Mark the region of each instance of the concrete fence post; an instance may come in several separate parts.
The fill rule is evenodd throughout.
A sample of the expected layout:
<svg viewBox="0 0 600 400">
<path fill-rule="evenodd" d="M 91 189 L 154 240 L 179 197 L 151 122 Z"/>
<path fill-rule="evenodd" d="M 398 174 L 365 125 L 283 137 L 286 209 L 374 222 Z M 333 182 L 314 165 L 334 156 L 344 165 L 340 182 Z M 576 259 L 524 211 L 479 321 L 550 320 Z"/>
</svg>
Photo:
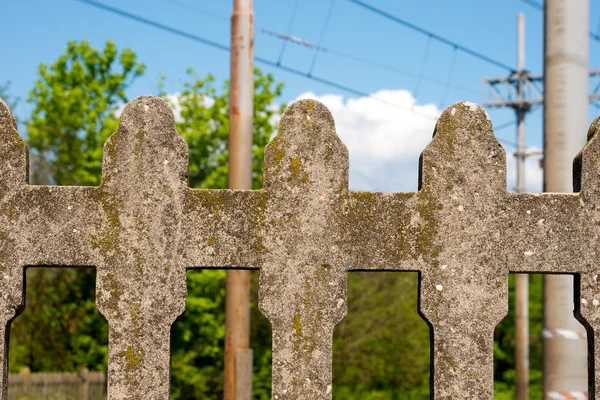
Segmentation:
<svg viewBox="0 0 600 400">
<path fill-rule="evenodd" d="M 594 398 L 599 379 L 600 347 L 596 333 L 600 327 L 600 290 L 598 285 L 600 250 L 600 145 L 598 120 L 591 125 L 588 141 L 574 162 L 575 193 L 506 193 L 506 154 L 494 136 L 489 116 L 477 105 L 463 101 L 447 108 L 439 118 L 432 141 L 421 154 L 419 191 L 407 193 L 358 192 L 348 189 L 349 153 L 337 134 L 331 112 L 321 103 L 305 99 L 291 104 L 281 118 L 279 130 L 265 150 L 264 183 L 262 190 L 204 190 L 188 188 L 188 148 L 176 131 L 174 115 L 165 101 L 147 95 L 130 101 L 121 114 L 119 127 L 104 146 L 102 184 L 98 187 L 65 187 L 28 185 L 27 148 L 19 136 L 10 110 L 0 101 L 0 279 L 0 326 L 5 330 L 22 309 L 23 293 L 22 279 L 24 266 L 95 266 L 97 270 L 97 307 L 109 322 L 108 399 L 113 400 L 138 399 L 168 400 L 170 392 L 170 326 L 185 309 L 187 268 L 259 269 L 259 306 L 273 327 L 273 399 L 332 399 L 332 342 L 335 325 L 347 314 L 346 281 L 348 271 L 418 271 L 420 275 L 420 311 L 432 328 L 432 397 L 438 400 L 493 399 L 493 332 L 508 310 L 508 273 L 565 273 L 582 277 L 575 312 L 588 328 L 592 377 L 589 383 L 589 398 Z M 0 359 L 5 374 L 0 375 L 0 400 L 7 400 L 7 334 L 0 335 Z M 252 358 L 249 352 L 236 353 L 236 367 L 245 369 Z"/>
</svg>

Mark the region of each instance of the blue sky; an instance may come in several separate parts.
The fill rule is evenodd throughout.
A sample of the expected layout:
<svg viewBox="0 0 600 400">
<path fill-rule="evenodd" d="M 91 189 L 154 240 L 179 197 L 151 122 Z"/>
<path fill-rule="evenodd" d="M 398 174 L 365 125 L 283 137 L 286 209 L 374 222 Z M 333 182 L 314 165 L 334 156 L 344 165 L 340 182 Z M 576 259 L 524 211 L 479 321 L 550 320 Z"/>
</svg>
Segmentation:
<svg viewBox="0 0 600 400">
<path fill-rule="evenodd" d="M 68 40 L 88 38 L 98 48 L 108 39 L 113 39 L 119 47 L 132 47 L 147 66 L 146 74 L 132 85 L 128 93 L 130 98 L 145 94 L 156 94 L 157 74 L 167 75 L 166 91 L 178 92 L 185 77 L 185 67 L 193 67 L 201 74 L 213 73 L 220 81 L 229 75 L 229 53 L 109 13 L 74 0 L 19 0 L 2 4 L 0 83 L 11 81 L 10 94 L 24 99 L 32 86 L 39 62 L 50 63 L 62 52 Z M 475 0 L 439 1 L 364 0 L 365 2 L 473 50 L 511 66 L 516 64 L 516 16 L 520 11 L 526 14 L 527 57 L 526 68 L 541 73 L 543 52 L 543 14 L 521 0 Z M 396 68 L 444 82 L 448 79 L 454 51 L 452 47 L 433 41 L 428 44 L 428 38 L 370 12 L 346 0 L 336 0 L 321 45 Z M 381 68 L 329 54 L 319 54 L 313 71 L 314 75 L 369 94 L 378 93 L 393 102 L 410 103 L 409 92 L 424 109 L 435 114 L 432 108 L 444 108 L 456 101 L 465 100 L 482 103 L 482 78 L 506 75 L 507 71 L 458 51 L 450 81 L 453 85 L 444 96 L 445 86 Z M 340 118 L 345 118 L 356 109 L 365 125 L 354 133 L 339 132 L 344 140 L 356 141 L 376 131 L 372 136 L 387 140 L 413 141 L 416 134 L 428 137 L 414 141 L 421 148 L 431 135 L 429 124 L 411 121 L 413 114 L 378 103 L 388 113 L 398 114 L 393 118 L 383 115 L 384 122 L 372 122 L 377 103 L 309 79 L 257 63 L 265 71 L 273 73 L 286 84 L 281 102 L 289 102 L 308 92 L 318 99 L 328 98 L 339 111 Z M 233 1 L 181 0 L 99 0 L 103 3 L 225 45 L 229 43 L 229 18 Z M 319 41 L 331 0 L 299 0 L 291 28 L 289 23 L 297 0 L 254 0 L 256 28 L 255 56 L 277 62 L 284 42 L 261 32 L 261 28 L 292 35 L 315 43 Z M 375 148 L 373 155 L 361 154 L 355 162 L 379 162 L 377 167 L 354 168 L 351 181 L 355 189 L 412 190 L 416 187 L 415 156 L 399 150 L 382 156 Z M 280 62 L 286 66 L 308 73 L 314 54 L 312 50 L 288 42 Z M 541 109 L 527 115 L 527 146 L 541 148 Z M 514 113 L 509 110 L 488 110 L 495 126 L 514 120 Z M 590 40 L 590 67 L 600 66 L 600 43 Z M 596 31 L 600 17 L 600 7 L 591 4 L 590 28 Z M 515 129 L 513 125 L 496 132 L 498 136 L 514 142 Z M 14 113 L 24 119 L 30 111 L 30 107 L 22 100 Z M 532 171 L 530 189 L 538 189 L 539 171 Z M 357 127 L 345 120 L 337 125 L 350 130 Z M 394 129 L 402 130 L 403 120 L 408 127 L 401 136 L 394 136 Z M 591 107 L 590 120 L 599 111 Z M 410 143 L 401 143 L 395 147 L 411 147 Z M 355 146 L 349 145 L 352 156 Z"/>
</svg>

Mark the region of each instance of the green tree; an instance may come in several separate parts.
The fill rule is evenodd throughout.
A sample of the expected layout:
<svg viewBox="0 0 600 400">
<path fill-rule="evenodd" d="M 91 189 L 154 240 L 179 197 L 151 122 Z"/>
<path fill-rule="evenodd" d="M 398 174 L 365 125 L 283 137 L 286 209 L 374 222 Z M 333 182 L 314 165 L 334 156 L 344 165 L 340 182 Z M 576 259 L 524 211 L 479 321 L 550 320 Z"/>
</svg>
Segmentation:
<svg viewBox="0 0 600 400">
<path fill-rule="evenodd" d="M 429 329 L 426 323 L 420 316 L 417 309 L 418 289 L 418 274 L 414 273 L 370 272 L 366 273 L 350 273 L 348 277 L 348 314 L 335 328 L 333 346 L 333 394 L 335 399 L 354 400 L 393 400 L 397 399 L 420 400 L 429 399 Z"/>
<path fill-rule="evenodd" d="M 76 371 L 82 366 L 86 366 L 91 370 L 106 370 L 108 333 L 106 321 L 95 308 L 95 271 L 90 268 L 70 270 L 51 268 L 27 268 L 27 276 L 26 310 L 12 323 L 9 353 L 9 367 L 11 372 L 16 372 L 25 367 L 33 371 Z"/>
<path fill-rule="evenodd" d="M 52 65 L 40 64 L 38 70 L 38 78 L 26 101 L 33 105 L 32 117 L 26 122 L 29 148 L 50 171 L 52 182 L 59 185 L 97 185 L 100 181 L 101 160 L 103 143 L 115 130 L 118 122 L 116 112 L 119 105 L 127 101 L 126 90 L 132 82 L 144 72 L 144 64 L 138 62 L 135 53 L 130 49 L 124 49 L 120 53 L 112 41 L 107 42 L 103 50 L 94 50 L 89 41 L 69 41 L 64 53 Z"/>
</svg>

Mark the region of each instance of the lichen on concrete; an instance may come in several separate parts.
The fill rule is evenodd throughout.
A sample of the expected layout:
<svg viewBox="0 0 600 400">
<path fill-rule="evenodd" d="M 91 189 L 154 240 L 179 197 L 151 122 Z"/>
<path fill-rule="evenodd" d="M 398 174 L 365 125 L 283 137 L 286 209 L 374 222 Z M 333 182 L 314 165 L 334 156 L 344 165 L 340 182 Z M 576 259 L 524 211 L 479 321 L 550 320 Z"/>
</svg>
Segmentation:
<svg viewBox="0 0 600 400">
<path fill-rule="evenodd" d="M 0 102 L 0 318 L 0 352 L 4 370 L 0 377 L 0 400 L 7 399 L 7 328 L 23 306 L 23 267 L 28 266 L 94 266 L 97 270 L 97 306 L 109 323 L 108 399 L 169 399 L 170 326 L 185 309 L 187 268 L 250 268 L 260 270 L 259 306 L 273 326 L 273 397 L 279 399 L 330 399 L 332 395 L 331 359 L 333 330 L 347 312 L 346 279 L 348 270 L 420 272 L 420 311 L 433 330 L 432 397 L 438 399 L 493 399 L 493 330 L 507 312 L 508 272 L 571 273 L 581 277 L 581 302 L 578 311 L 594 331 L 600 324 L 597 239 L 600 235 L 600 144 L 598 119 L 591 126 L 587 144 L 574 162 L 576 194 L 506 194 L 506 158 L 484 110 L 469 102 L 456 103 L 443 112 L 437 123 L 434 137 L 421 156 L 419 191 L 412 193 L 355 192 L 348 189 L 349 152 L 336 133 L 333 117 L 323 104 L 309 99 L 293 103 L 283 114 L 278 132 L 265 150 L 264 188 L 256 191 L 204 190 L 188 188 L 188 148 L 175 129 L 174 115 L 166 103 L 148 95 L 131 101 L 122 112 L 119 127 L 104 146 L 102 185 L 98 187 L 57 187 L 28 185 L 27 147 L 16 131 L 14 118 L 4 103 Z M 597 372 L 600 353 L 592 355 Z"/>
</svg>

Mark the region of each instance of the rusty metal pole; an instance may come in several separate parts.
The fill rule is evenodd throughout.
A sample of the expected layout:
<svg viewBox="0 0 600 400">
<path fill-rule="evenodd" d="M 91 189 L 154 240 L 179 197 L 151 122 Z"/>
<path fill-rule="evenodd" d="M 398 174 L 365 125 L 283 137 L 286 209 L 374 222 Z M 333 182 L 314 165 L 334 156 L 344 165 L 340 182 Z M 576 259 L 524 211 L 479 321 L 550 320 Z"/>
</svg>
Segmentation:
<svg viewBox="0 0 600 400">
<path fill-rule="evenodd" d="M 544 192 L 572 192 L 572 164 L 574 156 L 585 144 L 588 124 L 589 80 L 589 0 L 545 0 L 544 5 L 545 13 L 544 38 Z M 543 375 L 545 398 L 555 398 L 562 393 L 569 393 L 572 398 L 587 398 L 588 384 L 586 330 L 573 316 L 574 304 L 574 276 L 546 275 L 544 279 L 544 364 Z"/>
<path fill-rule="evenodd" d="M 528 400 L 529 370 L 529 309 L 528 294 L 529 278 L 527 274 L 515 274 L 515 300 L 516 306 L 515 317 L 516 344 L 515 349 L 516 371 L 516 400 Z M 519 76 L 517 88 L 517 94 L 520 105 L 516 108 L 517 120 L 517 192 L 522 194 L 525 190 L 525 113 L 529 110 L 529 106 L 524 100 L 525 48 L 525 15 L 519 12 L 517 20 L 517 72 Z"/>
<path fill-rule="evenodd" d="M 230 94 L 229 172 L 229 189 L 252 189 L 252 146 L 254 79 L 253 54 L 254 36 L 252 0 L 234 0 L 231 22 Z M 224 400 L 250 400 L 252 375 L 252 352 L 249 347 L 250 325 L 250 270 L 227 271 L 226 291 L 226 323 Z"/>
</svg>

